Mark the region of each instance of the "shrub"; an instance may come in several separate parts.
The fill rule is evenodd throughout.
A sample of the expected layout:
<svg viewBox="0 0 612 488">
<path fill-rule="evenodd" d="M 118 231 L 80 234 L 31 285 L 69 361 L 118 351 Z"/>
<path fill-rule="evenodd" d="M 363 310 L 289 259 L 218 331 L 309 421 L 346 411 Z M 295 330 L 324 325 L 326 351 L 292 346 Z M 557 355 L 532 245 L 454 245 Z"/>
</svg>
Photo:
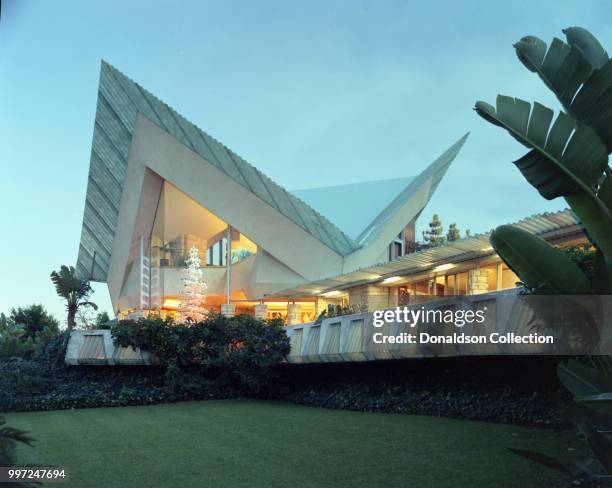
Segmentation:
<svg viewBox="0 0 612 488">
<path fill-rule="evenodd" d="M 58 322 L 39 305 L 32 305 L 28 307 L 20 307 L 12 310 L 8 319 L 4 314 L 0 314 L 0 359 L 23 358 L 29 358 L 42 352 L 50 341 L 59 334 Z"/>
<path fill-rule="evenodd" d="M 38 304 L 33 304 L 28 306 L 15 308 L 11 309 L 8 322 L 22 327 L 24 331 L 24 338 L 30 338 L 34 339 L 46 329 L 51 333 L 59 333 L 59 323 L 55 317 L 48 313 L 42 305 Z"/>
<path fill-rule="evenodd" d="M 175 324 L 169 319 L 153 318 L 141 319 L 137 321 L 124 321 L 112 329 L 113 337 L 118 344 L 124 347 L 130 346 L 151 352 L 165 370 L 167 385 L 173 388 L 181 388 L 182 376 L 188 371 L 194 371 L 208 380 L 215 380 L 219 383 L 235 386 L 245 393 L 259 392 L 264 388 L 269 378 L 273 376 L 274 366 L 282 362 L 290 351 L 289 341 L 281 320 L 261 321 L 246 315 L 229 318 L 218 315 L 211 315 L 201 322 L 182 324 Z"/>
</svg>

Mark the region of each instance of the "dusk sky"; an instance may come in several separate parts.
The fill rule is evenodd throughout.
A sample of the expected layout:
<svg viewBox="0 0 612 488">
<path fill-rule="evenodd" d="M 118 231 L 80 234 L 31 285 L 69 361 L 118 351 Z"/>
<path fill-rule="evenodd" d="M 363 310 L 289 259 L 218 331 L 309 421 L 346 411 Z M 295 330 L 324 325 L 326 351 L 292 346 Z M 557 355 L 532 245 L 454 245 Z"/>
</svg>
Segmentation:
<svg viewBox="0 0 612 488">
<path fill-rule="evenodd" d="M 468 130 L 472 134 L 420 219 L 421 229 L 438 212 L 445 226 L 452 222 L 478 233 L 537 213 L 565 208 L 562 199 L 546 203 L 510 163 L 527 151 L 506 133 L 480 119 L 472 109 L 477 99 L 493 102 L 498 93 L 539 101 L 556 110 L 560 105 L 535 75 L 526 70 L 516 58 L 512 44 L 528 33 L 549 41 L 566 27 L 579 24 L 594 33 L 608 51 L 612 51 L 612 4 L 608 1 L 482 1 L 434 2 L 392 1 L 226 2 L 3 0 L 0 24 L 0 186 L 3 204 L 0 246 L 4 262 L 0 288 L 0 313 L 22 304 L 41 303 L 64 322 L 64 309 L 49 280 L 49 273 L 63 264 L 75 265 L 81 229 L 101 58 L 106 60 L 288 189 L 316 187 L 416 175 Z M 96 284 L 92 300 L 111 313 L 106 285 Z"/>
</svg>

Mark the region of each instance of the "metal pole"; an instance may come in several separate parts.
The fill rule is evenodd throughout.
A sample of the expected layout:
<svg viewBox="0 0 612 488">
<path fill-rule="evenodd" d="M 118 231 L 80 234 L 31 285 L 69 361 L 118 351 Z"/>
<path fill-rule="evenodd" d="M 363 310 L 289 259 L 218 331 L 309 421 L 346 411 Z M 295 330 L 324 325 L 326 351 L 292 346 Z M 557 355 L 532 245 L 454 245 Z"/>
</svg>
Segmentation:
<svg viewBox="0 0 612 488">
<path fill-rule="evenodd" d="M 231 262 L 232 258 L 231 253 L 231 226 L 228 225 L 227 231 L 226 244 L 226 303 L 229 305 L 231 302 Z"/>
</svg>

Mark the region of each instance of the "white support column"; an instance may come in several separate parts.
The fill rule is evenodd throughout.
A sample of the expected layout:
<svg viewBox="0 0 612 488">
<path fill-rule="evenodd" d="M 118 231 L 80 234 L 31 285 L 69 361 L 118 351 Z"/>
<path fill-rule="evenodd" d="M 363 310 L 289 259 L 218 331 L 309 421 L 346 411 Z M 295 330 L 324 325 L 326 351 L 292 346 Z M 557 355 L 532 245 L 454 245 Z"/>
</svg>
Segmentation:
<svg viewBox="0 0 612 488">
<path fill-rule="evenodd" d="M 140 266 L 140 310 L 144 311 L 149 309 L 150 297 L 150 261 L 148 256 L 145 252 L 145 240 L 143 235 L 140 235 L 140 248 L 139 252 Z"/>
<path fill-rule="evenodd" d="M 268 307 L 266 303 L 260 303 L 256 305 L 255 306 L 254 315 L 256 319 L 263 320 L 267 319 L 267 311 Z"/>
<path fill-rule="evenodd" d="M 293 303 L 288 303 L 287 308 L 287 324 L 290 325 L 295 325 L 299 323 L 298 316 L 298 306 L 296 303 L 292 302 Z"/>
<path fill-rule="evenodd" d="M 231 303 L 231 276 L 232 266 L 231 259 L 232 261 L 231 248 L 231 226 L 228 225 L 227 231 L 226 242 L 226 303 L 221 305 L 221 312 L 223 316 L 229 317 L 233 317 L 235 314 L 235 310 L 236 306 Z"/>
<path fill-rule="evenodd" d="M 232 258 L 231 253 L 231 226 L 228 225 L 227 231 L 226 244 L 226 304 L 230 305 L 231 301 L 231 262 Z"/>
</svg>

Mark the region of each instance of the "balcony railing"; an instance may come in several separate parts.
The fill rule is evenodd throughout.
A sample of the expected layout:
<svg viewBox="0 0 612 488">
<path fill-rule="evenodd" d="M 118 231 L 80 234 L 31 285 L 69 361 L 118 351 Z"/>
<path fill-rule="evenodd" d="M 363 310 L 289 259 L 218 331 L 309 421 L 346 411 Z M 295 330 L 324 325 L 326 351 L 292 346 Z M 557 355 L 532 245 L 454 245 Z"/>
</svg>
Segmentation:
<svg viewBox="0 0 612 488">
<path fill-rule="evenodd" d="M 522 296 L 515 290 L 477 295 L 449 297 L 425 304 L 408 306 L 408 310 L 466 310 L 486 312 L 483 323 L 459 326 L 455 323 L 445 325 L 443 330 L 436 330 L 437 325 L 417 323 L 414 328 L 392 319 L 379 327 L 373 327 L 373 312 L 368 312 L 332 317 L 316 322 L 285 327 L 292 347 L 287 362 L 303 363 L 362 361 L 393 359 L 482 355 L 535 354 L 571 355 L 592 354 L 598 346 L 597 353 L 612 354 L 612 296 Z M 68 364 L 150 364 L 155 361 L 148 352 L 119 347 L 114 344 L 109 330 L 72 331 L 65 358 Z M 546 331 L 554 338 L 555 343 L 495 343 L 491 342 L 439 343 L 402 343 L 376 342 L 374 334 L 399 337 L 404 331 L 414 334 L 426 333 L 434 335 L 461 334 L 468 336 L 512 336 L 524 336 L 543 331 L 538 311 L 550 315 L 555 327 Z M 592 318 L 592 325 L 599 331 L 601 343 L 594 343 L 593 348 L 584 348 L 584 337 L 576 338 L 575 332 L 584 331 L 586 322 Z M 571 315 L 575 311 L 581 312 L 579 316 Z M 566 328 L 568 316 L 570 328 Z M 573 346 L 580 344 L 578 350 Z"/>
<path fill-rule="evenodd" d="M 189 256 L 190 249 L 170 248 L 155 247 L 152 253 L 152 265 L 162 267 L 183 268 L 187 266 L 187 260 Z M 232 264 L 235 264 L 253 255 L 253 254 L 246 250 L 241 248 L 232 249 Z M 226 265 L 225 260 L 216 262 L 208 262 L 208 256 L 204 251 L 200 250 L 201 267 L 218 267 Z"/>
<path fill-rule="evenodd" d="M 392 319 L 379 327 L 373 327 L 374 311 L 329 317 L 321 321 L 286 327 L 291 343 L 291 350 L 288 360 L 293 363 L 337 362 L 411 358 L 480 355 L 535 354 L 585 354 L 584 344 L 578 340 L 578 349 L 574 349 L 575 344 L 566 342 L 572 333 L 580 329 L 581 316 L 567 327 L 559 326 L 571 308 L 565 307 L 562 301 L 564 297 L 521 296 L 516 289 L 478 295 L 438 297 L 433 301 L 406 305 L 407 310 L 461 310 L 482 311 L 485 322 L 457 327 L 455 323 L 442 326 L 418 323 L 413 327 Z M 458 334 L 487 337 L 504 335 L 527 336 L 535 331 L 545 331 L 553 337 L 553 343 L 528 344 L 524 343 L 471 343 L 400 343 L 380 342 L 381 336 L 399 336 L 403 333 L 439 335 Z M 605 318 L 612 316 L 612 297 L 600 297 L 598 305 L 604 313 L 594 322 L 599 326 L 603 338 L 604 329 L 611 333 L 612 321 Z M 552 310 L 554 328 L 542 318 L 539 313 L 543 309 Z M 587 297 L 572 297 L 579 302 L 584 299 L 582 310 L 596 309 Z M 380 310 L 394 310 L 398 307 L 390 308 L 384 307 Z M 612 340 L 606 347 L 612 348 Z M 534 302 L 529 300 L 540 300 L 539 304 Z M 377 341 L 374 334 L 380 334 Z"/>
</svg>

